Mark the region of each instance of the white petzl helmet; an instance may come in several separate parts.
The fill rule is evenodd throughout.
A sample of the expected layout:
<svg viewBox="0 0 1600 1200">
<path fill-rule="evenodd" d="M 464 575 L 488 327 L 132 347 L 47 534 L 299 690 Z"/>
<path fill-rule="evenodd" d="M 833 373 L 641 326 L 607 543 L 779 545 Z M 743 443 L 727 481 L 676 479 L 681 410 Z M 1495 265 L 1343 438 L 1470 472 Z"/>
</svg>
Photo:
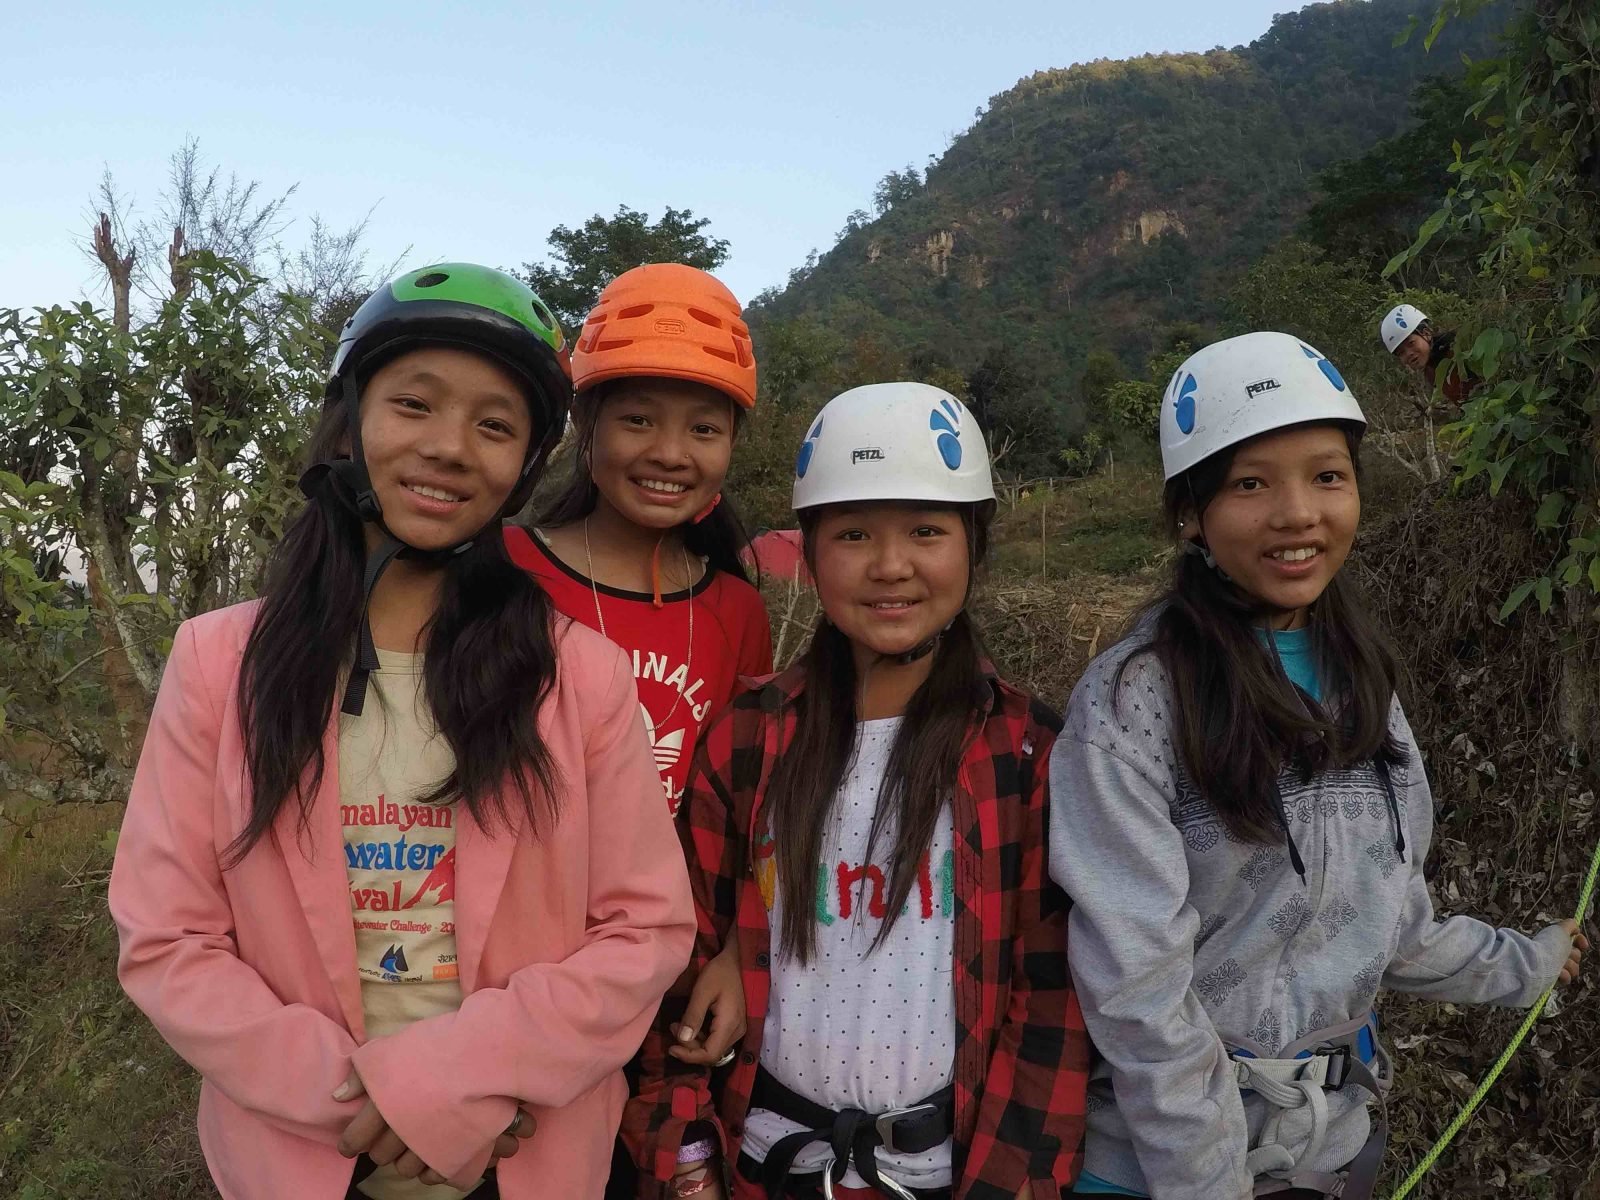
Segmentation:
<svg viewBox="0 0 1600 1200">
<path fill-rule="evenodd" d="M 1160 440 L 1165 478 L 1169 480 L 1217 452 L 1264 433 L 1301 423 L 1334 420 L 1367 424 L 1358 403 L 1333 363 L 1296 337 L 1281 332 L 1254 332 L 1208 345 L 1190 356 L 1176 371 L 1164 395 L 1160 418 Z"/>
<path fill-rule="evenodd" d="M 1419 326 L 1429 318 L 1417 308 L 1409 304 L 1401 304 L 1394 307 L 1383 319 L 1380 326 L 1380 337 L 1387 351 L 1392 354 L 1411 334 L 1416 332 Z"/>
<path fill-rule="evenodd" d="M 796 459 L 792 504 L 798 510 L 827 504 L 881 500 L 912 500 L 963 504 L 995 499 L 987 447 L 975 419 L 960 401 L 940 388 L 914 381 L 857 386 L 829 400 L 810 426 Z"/>
</svg>

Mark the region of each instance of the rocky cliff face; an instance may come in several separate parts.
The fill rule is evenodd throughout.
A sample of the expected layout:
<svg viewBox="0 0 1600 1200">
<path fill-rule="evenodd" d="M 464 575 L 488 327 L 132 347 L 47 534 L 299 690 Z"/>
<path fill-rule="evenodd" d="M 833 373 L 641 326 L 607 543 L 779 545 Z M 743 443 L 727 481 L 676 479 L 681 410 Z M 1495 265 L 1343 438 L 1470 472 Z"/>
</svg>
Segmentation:
<svg viewBox="0 0 1600 1200">
<path fill-rule="evenodd" d="M 1492 52 L 1494 9 L 1474 22 L 1453 22 L 1429 55 L 1416 43 L 1395 49 L 1392 36 L 1406 24 L 1413 0 L 1339 0 L 1280 16 L 1256 43 L 1202 54 L 1148 56 L 1038 72 L 996 97 L 911 190 L 873 221 L 855 226 L 787 289 L 764 298 L 754 313 L 756 323 L 806 314 L 853 337 L 865 328 L 908 346 L 935 344 L 959 368 L 996 338 L 1025 335 L 1052 372 L 1067 374 L 1090 346 L 1107 346 L 1136 366 L 1164 322 L 1213 320 L 1226 287 L 1268 246 L 1293 228 L 1311 201 L 1318 172 L 1403 129 L 1414 85 L 1429 74 L 1460 71 L 1462 51 L 1479 58 Z"/>
</svg>

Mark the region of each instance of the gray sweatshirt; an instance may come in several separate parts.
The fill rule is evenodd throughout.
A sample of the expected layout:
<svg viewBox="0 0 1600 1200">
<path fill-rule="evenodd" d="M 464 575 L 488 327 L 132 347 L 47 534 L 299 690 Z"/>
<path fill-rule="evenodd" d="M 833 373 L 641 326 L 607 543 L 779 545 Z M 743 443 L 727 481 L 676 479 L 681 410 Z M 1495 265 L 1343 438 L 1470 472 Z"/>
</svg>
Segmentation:
<svg viewBox="0 0 1600 1200">
<path fill-rule="evenodd" d="M 1090 1085 L 1085 1170 L 1161 1200 L 1242 1200 L 1253 1192 L 1246 1157 L 1269 1113 L 1258 1095 L 1242 1096 L 1223 1042 L 1250 1041 L 1270 1057 L 1309 1032 L 1366 1015 L 1380 985 L 1438 1000 L 1528 1006 L 1556 977 L 1569 954 L 1570 937 L 1557 925 L 1532 938 L 1464 916 L 1436 919 L 1422 870 L 1432 834 L 1432 798 L 1412 732 L 1396 700 L 1390 724 L 1406 760 L 1389 769 L 1406 845 L 1403 862 L 1382 777 L 1374 767 L 1322 773 L 1307 785 L 1288 772 L 1280 780 L 1287 818 L 1307 871 L 1303 882 L 1290 864 L 1287 847 L 1235 840 L 1179 769 L 1169 683 L 1153 655 L 1141 654 L 1116 684 L 1117 668 L 1135 645 L 1125 641 L 1094 660 L 1074 691 L 1051 760 L 1050 872 L 1070 896 L 1069 961 L 1089 1032 L 1101 1057 Z M 1368 1137 L 1367 1092 L 1349 1085 L 1330 1092 L 1326 1142 L 1300 1169 L 1336 1171 L 1352 1158 Z M 1298 1156 L 1309 1139 L 1309 1119 L 1298 1109 L 1286 1116 L 1276 1139 Z"/>
</svg>

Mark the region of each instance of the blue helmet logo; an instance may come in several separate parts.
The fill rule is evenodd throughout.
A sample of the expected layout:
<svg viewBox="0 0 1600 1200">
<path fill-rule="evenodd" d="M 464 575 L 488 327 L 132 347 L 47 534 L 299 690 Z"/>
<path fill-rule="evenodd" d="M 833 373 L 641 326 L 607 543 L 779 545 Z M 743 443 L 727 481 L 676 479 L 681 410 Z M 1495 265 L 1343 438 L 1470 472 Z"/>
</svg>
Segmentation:
<svg viewBox="0 0 1600 1200">
<path fill-rule="evenodd" d="M 1319 368 L 1332 385 L 1341 393 L 1347 391 L 1347 386 L 1340 373 L 1330 361 L 1302 343 L 1301 348 L 1305 356 L 1317 362 Z"/>
<path fill-rule="evenodd" d="M 815 453 L 816 444 L 823 426 L 823 417 L 819 415 L 806 437 L 797 455 L 795 466 L 795 474 L 797 479 L 802 478 L 806 475 Z"/>
<path fill-rule="evenodd" d="M 1409 326 L 1402 311 L 1397 311 L 1394 317 L 1395 324 L 1402 329 L 1408 329 Z"/>
<path fill-rule="evenodd" d="M 1198 384 L 1194 375 L 1188 373 L 1183 380 L 1174 403 L 1176 423 L 1181 433 L 1188 435 L 1194 433 L 1197 413 L 1197 399 L 1196 395 Z"/>
<path fill-rule="evenodd" d="M 937 407 L 932 410 L 929 420 L 929 426 L 934 435 L 936 449 L 947 468 L 953 471 L 959 469 L 963 455 L 960 433 L 961 420 L 960 411 L 949 399 L 941 398 Z"/>
</svg>

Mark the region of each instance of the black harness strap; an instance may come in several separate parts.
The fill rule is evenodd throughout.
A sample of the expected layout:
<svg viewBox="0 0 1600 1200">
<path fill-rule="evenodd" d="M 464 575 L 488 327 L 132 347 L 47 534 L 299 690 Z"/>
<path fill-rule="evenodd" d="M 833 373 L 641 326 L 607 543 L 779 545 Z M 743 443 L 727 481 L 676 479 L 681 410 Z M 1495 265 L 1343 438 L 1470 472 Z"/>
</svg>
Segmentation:
<svg viewBox="0 0 1600 1200">
<path fill-rule="evenodd" d="M 829 1170 L 835 1184 L 851 1165 L 872 1188 L 889 1191 L 878 1171 L 875 1151 L 882 1145 L 893 1152 L 920 1153 L 934 1148 L 953 1135 L 954 1090 L 951 1084 L 918 1103 L 893 1113 L 874 1115 L 859 1109 L 830 1110 L 784 1086 L 763 1069 L 758 1069 L 750 1107 L 765 1109 L 806 1127 L 775 1142 L 759 1169 L 760 1181 L 770 1200 L 783 1200 L 795 1158 L 801 1149 L 818 1141 L 828 1142 L 835 1158 Z"/>
</svg>

